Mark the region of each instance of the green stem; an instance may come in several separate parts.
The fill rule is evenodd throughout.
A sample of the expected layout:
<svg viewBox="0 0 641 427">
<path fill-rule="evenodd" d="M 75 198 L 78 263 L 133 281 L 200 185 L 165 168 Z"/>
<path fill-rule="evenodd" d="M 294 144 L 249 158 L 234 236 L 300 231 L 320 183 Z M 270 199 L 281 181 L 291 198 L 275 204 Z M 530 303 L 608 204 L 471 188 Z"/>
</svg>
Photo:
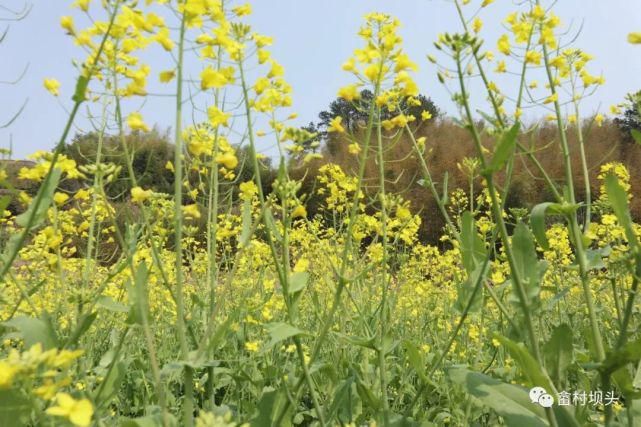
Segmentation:
<svg viewBox="0 0 641 427">
<path fill-rule="evenodd" d="M 183 151 L 182 128 L 182 109 L 184 46 L 186 27 L 185 21 L 186 17 L 182 14 L 178 45 L 177 68 L 176 98 L 174 167 L 175 171 L 174 192 L 175 250 L 175 271 L 177 312 L 176 325 L 182 359 L 187 360 L 189 353 L 184 316 L 185 312 L 184 296 L 183 257 L 183 249 L 182 245 L 183 233 L 182 195 L 183 177 Z M 183 425 L 189 427 L 193 426 L 194 407 L 193 380 L 193 368 L 185 365 L 184 377 Z"/>
</svg>

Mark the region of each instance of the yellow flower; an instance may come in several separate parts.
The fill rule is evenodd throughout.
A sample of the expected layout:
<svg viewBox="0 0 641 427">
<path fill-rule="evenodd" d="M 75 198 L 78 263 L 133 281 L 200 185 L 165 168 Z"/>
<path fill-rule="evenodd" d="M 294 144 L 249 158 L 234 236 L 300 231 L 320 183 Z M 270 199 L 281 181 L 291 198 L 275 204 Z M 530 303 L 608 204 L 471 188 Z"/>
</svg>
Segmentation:
<svg viewBox="0 0 641 427">
<path fill-rule="evenodd" d="M 429 111 L 425 110 L 421 112 L 421 119 L 424 121 L 430 120 L 432 117 L 432 115 Z"/>
<path fill-rule="evenodd" d="M 51 94 L 55 96 L 59 96 L 59 89 L 61 85 L 59 81 L 55 79 L 52 78 L 48 78 L 44 80 L 44 86 Z"/>
<path fill-rule="evenodd" d="M 245 349 L 251 352 L 257 352 L 259 349 L 259 343 L 256 341 L 250 341 L 245 343 Z"/>
<path fill-rule="evenodd" d="M 221 88 L 227 84 L 228 80 L 227 75 L 223 72 L 215 70 L 211 67 L 206 67 L 201 73 L 201 88 L 204 90 L 212 88 Z"/>
<path fill-rule="evenodd" d="M 151 129 L 144 123 L 142 115 L 138 111 L 130 114 L 127 118 L 127 123 L 131 130 L 139 130 L 147 132 Z"/>
<path fill-rule="evenodd" d="M 182 207 L 183 215 L 188 218 L 193 219 L 199 219 L 201 216 L 200 210 L 199 210 L 197 205 L 196 204 L 193 204 L 185 206 Z"/>
<path fill-rule="evenodd" d="M 298 205 L 292 212 L 292 218 L 297 218 L 301 217 L 303 218 L 307 216 L 307 212 L 305 207 L 302 205 Z"/>
<path fill-rule="evenodd" d="M 235 15 L 239 17 L 249 15 L 252 13 L 252 8 L 251 6 L 248 2 L 247 4 L 234 7 L 232 10 Z"/>
<path fill-rule="evenodd" d="M 483 21 L 478 17 L 476 18 L 475 18 L 472 24 L 473 31 L 478 34 L 481 30 L 483 26 Z"/>
<path fill-rule="evenodd" d="M 228 126 L 228 122 L 231 115 L 222 111 L 216 106 L 211 106 L 208 110 L 208 117 L 211 125 L 215 127 L 220 126 Z"/>
<path fill-rule="evenodd" d="M 53 198 L 56 205 L 60 206 L 64 204 L 69 198 L 69 196 L 68 195 L 64 193 L 56 192 Z"/>
<path fill-rule="evenodd" d="M 141 203 L 150 198 L 153 193 L 152 190 L 144 190 L 140 187 L 135 187 L 131 189 L 131 200 L 136 203 Z"/>
<path fill-rule="evenodd" d="M 76 0 L 73 5 L 75 7 L 77 7 L 83 11 L 86 12 L 88 11 L 90 0 Z"/>
<path fill-rule="evenodd" d="M 481 6 L 481 7 L 485 7 L 491 4 L 495 0 L 483 0 L 483 2 Z"/>
<path fill-rule="evenodd" d="M 595 121 L 600 128 L 602 126 L 605 119 L 605 118 L 602 113 L 601 115 L 600 113 L 595 116 Z"/>
<path fill-rule="evenodd" d="M 4 360 L 0 360 L 0 389 L 5 389 L 11 387 L 15 374 L 19 371 L 19 367 L 12 364 Z"/>
<path fill-rule="evenodd" d="M 94 410 L 91 402 L 87 399 L 76 400 L 68 394 L 64 393 L 58 393 L 56 396 L 56 401 L 57 405 L 51 407 L 46 410 L 46 413 L 50 415 L 65 417 L 74 425 L 80 427 L 86 427 L 90 425 Z"/>
<path fill-rule="evenodd" d="M 174 79 L 175 77 L 175 71 L 173 70 L 169 70 L 165 71 L 162 71 L 159 76 L 159 79 L 161 83 L 167 83 Z"/>
<path fill-rule="evenodd" d="M 536 65 L 540 65 L 542 57 L 542 53 L 535 51 L 527 51 L 525 57 L 525 62 L 527 63 Z"/>
<path fill-rule="evenodd" d="M 359 99 L 360 95 L 360 93 L 357 86 L 355 85 L 349 85 L 344 87 L 339 90 L 338 95 L 339 97 L 351 102 L 352 101 Z"/>
<path fill-rule="evenodd" d="M 216 158 L 216 162 L 223 165 L 225 168 L 230 169 L 230 170 L 235 168 L 238 164 L 238 160 L 236 156 L 232 153 L 228 152 L 223 154 L 219 154 Z"/>
<path fill-rule="evenodd" d="M 330 121 L 330 125 L 328 129 L 328 132 L 334 132 L 343 133 L 346 131 L 342 124 L 342 118 L 341 116 L 337 116 Z"/>
<path fill-rule="evenodd" d="M 507 35 L 504 35 L 499 38 L 497 45 L 497 49 L 502 53 L 505 55 L 510 55 L 511 49 L 509 38 Z"/>
<path fill-rule="evenodd" d="M 252 181 L 246 181 L 248 182 L 244 182 L 239 185 L 240 193 L 240 198 L 243 200 L 251 200 L 257 193 L 258 195 L 258 188 L 254 182 Z"/>
<path fill-rule="evenodd" d="M 628 35 L 628 42 L 634 44 L 641 44 L 641 32 L 633 32 Z"/>
<path fill-rule="evenodd" d="M 66 30 L 67 34 L 71 35 L 75 33 L 73 18 L 69 16 L 62 16 L 60 20 L 60 24 L 63 29 Z"/>
</svg>

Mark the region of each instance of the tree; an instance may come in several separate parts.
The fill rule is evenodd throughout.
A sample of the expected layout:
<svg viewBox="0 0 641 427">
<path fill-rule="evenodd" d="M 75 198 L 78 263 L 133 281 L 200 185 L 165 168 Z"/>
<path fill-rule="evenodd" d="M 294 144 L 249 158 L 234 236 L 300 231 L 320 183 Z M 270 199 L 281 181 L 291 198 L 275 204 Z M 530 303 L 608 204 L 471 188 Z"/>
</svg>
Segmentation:
<svg viewBox="0 0 641 427">
<path fill-rule="evenodd" d="M 173 146 L 169 141 L 168 132 L 161 133 L 155 128 L 149 132 L 134 131 L 124 136 L 131 161 L 131 165 L 139 186 L 159 192 L 168 193 L 173 192 L 174 173 L 166 168 L 167 162 L 173 161 Z M 106 191 L 109 196 L 118 200 L 126 199 L 132 186 L 129 175 L 127 162 L 120 137 L 111 135 L 105 135 L 103 140 L 102 163 L 109 162 L 121 167 L 118 177 L 112 182 L 106 185 Z M 65 145 L 62 153 L 75 160 L 79 166 L 94 164 L 96 160 L 99 135 L 95 132 L 76 135 L 70 144 Z"/>
<path fill-rule="evenodd" d="M 623 134 L 626 141 L 632 142 L 633 138 L 631 133 L 633 129 L 641 132 L 641 91 L 627 95 L 623 115 L 613 120 Z"/>
<path fill-rule="evenodd" d="M 328 138 L 327 130 L 332 120 L 337 117 L 341 117 L 343 126 L 350 131 L 354 132 L 360 127 L 365 127 L 369 118 L 369 111 L 375 95 L 369 90 L 363 90 L 360 94 L 360 99 L 353 101 L 348 101 L 342 98 L 338 98 L 330 103 L 329 109 L 319 113 L 320 122 L 316 123 L 312 123 L 302 128 L 313 133 L 317 133 L 320 140 L 326 142 Z M 441 115 L 441 112 L 431 99 L 423 95 L 419 95 L 415 98 L 419 101 L 418 105 L 410 105 L 407 97 L 401 100 L 399 107 L 405 114 L 414 116 L 420 124 L 423 111 L 427 111 L 435 118 Z M 380 120 L 386 120 L 391 118 L 398 114 L 398 110 L 394 112 L 390 111 L 387 107 L 382 107 Z"/>
</svg>

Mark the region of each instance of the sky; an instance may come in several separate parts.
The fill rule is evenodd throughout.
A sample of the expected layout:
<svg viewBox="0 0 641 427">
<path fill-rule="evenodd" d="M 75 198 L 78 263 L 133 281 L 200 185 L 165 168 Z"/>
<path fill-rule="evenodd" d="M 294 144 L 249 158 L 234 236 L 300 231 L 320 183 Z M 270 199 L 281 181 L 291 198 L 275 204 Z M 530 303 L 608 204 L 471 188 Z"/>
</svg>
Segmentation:
<svg viewBox="0 0 641 427">
<path fill-rule="evenodd" d="M 398 17 L 402 23 L 401 33 L 407 53 L 418 63 L 420 68 L 416 78 L 422 93 L 430 97 L 443 111 L 456 115 L 450 94 L 437 80 L 435 66 L 426 60 L 426 55 L 436 53 L 433 43 L 441 32 L 457 32 L 460 28 L 453 4 L 445 0 L 254 0 L 250 22 L 256 31 L 274 37 L 273 56 L 284 65 L 288 82 L 293 86 L 294 109 L 299 115 L 296 124 L 303 125 L 317 119 L 317 115 L 334 99 L 339 88 L 352 81 L 352 77 L 341 70 L 341 65 L 362 42 L 356 35 L 365 14 L 372 11 L 386 12 Z M 72 63 L 72 58 L 82 58 L 82 53 L 63 32 L 59 25 L 60 16 L 77 13 L 70 8 L 71 0 L 32 0 L 31 12 L 24 20 L 17 22 L 0 21 L 0 33 L 5 26 L 9 27 L 6 38 L 0 45 L 0 82 L 14 80 L 28 67 L 23 78 L 14 85 L 0 84 L 0 127 L 27 101 L 23 114 L 8 128 L 0 130 L 0 147 L 8 148 L 12 144 L 15 158 L 23 158 L 36 150 L 52 148 L 63 130 L 77 73 Z M 590 114 L 598 110 L 607 111 L 609 106 L 621 102 L 626 94 L 641 89 L 641 46 L 626 44 L 628 32 L 641 31 L 641 0 L 559 0 L 554 9 L 573 34 L 581 29 L 575 45 L 595 56 L 590 68 L 593 74 L 604 74 L 607 82 L 597 93 L 584 101 L 583 112 Z M 496 0 L 491 6 L 483 10 L 481 16 L 485 23 L 482 35 L 487 41 L 487 48 L 495 51 L 495 40 L 505 31 L 500 22 L 515 8 L 514 1 Z M 169 97 L 156 97 L 132 106 L 141 110 L 147 122 L 165 129 L 172 126 L 175 106 Z M 43 87 L 43 78 L 55 77 L 62 83 L 61 96 L 55 99 Z M 91 129 L 87 110 L 83 110 L 71 134 Z M 159 49 L 145 54 L 152 67 L 167 55 Z M 167 93 L 169 88 L 160 86 L 151 76 L 149 91 Z M 20 0 L 0 0 L 0 4 L 20 9 Z M 191 63 L 186 73 L 194 77 L 199 75 L 200 67 Z M 269 154 L 274 146 L 264 146 L 261 150 Z M 473 90 L 471 96 L 481 98 L 485 96 Z M 0 18 L 7 17 L 0 8 Z M 481 0 L 472 0 L 473 5 Z"/>
</svg>

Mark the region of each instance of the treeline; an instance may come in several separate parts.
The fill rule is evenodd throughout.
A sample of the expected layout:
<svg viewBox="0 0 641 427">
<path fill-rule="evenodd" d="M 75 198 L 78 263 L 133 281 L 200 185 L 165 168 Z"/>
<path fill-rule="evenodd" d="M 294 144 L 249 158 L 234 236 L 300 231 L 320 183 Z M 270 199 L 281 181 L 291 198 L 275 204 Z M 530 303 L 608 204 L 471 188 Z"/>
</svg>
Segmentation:
<svg viewBox="0 0 641 427">
<path fill-rule="evenodd" d="M 171 166 L 175 149 L 168 132 L 155 128 L 149 132 L 133 131 L 123 137 L 104 135 L 101 140 L 97 132 L 76 135 L 64 148 L 63 154 L 72 159 L 81 167 L 95 164 L 99 144 L 102 148 L 101 162 L 116 165 L 118 172 L 105 186 L 106 193 L 123 213 L 136 211 L 128 208 L 131 187 L 130 168 L 136 177 L 138 186 L 171 195 L 175 178 Z M 327 163 L 339 164 L 348 174 L 356 174 L 358 160 L 348 147 L 355 141 L 362 143 L 364 136 L 362 132 L 373 97 L 372 92 L 362 91 L 357 101 L 349 102 L 339 98 L 330 103 L 328 110 L 321 112 L 317 123 L 311 123 L 303 129 L 316 135 L 306 146 L 306 151 L 288 158 L 291 175 L 302 182 L 301 192 L 305 194 L 308 216 L 317 215 L 322 199 L 318 192 L 317 174 L 320 168 Z M 448 194 L 459 188 L 474 198 L 479 197 L 483 188 L 475 158 L 475 148 L 469 132 L 443 114 L 429 98 L 421 95 L 412 103 L 403 104 L 403 111 L 417 118 L 411 125 L 417 138 L 424 138 L 425 146 L 422 155 L 441 194 L 447 189 Z M 626 97 L 627 106 L 614 120 L 588 119 L 580 123 L 569 124 L 568 134 L 578 200 L 586 199 L 577 127 L 581 126 L 592 194 L 599 193 L 598 175 L 602 164 L 609 162 L 621 162 L 629 168 L 633 191 L 641 191 L 641 149 L 630 133 L 641 130 L 641 118 L 634 106 L 641 98 L 641 92 Z M 412 142 L 404 134 L 386 133 L 385 138 L 385 172 L 387 176 L 387 191 L 398 194 L 410 202 L 414 212 L 422 218 L 420 236 L 423 241 L 434 243 L 442 233 L 443 222 L 432 195 L 423 185 L 420 163 Z M 517 155 L 505 205 L 511 209 L 530 209 L 536 204 L 552 198 L 547 184 L 528 155 Z M 564 161 L 558 154 L 558 131 L 555 125 L 543 122 L 532 125 L 520 136 L 520 145 L 533 154 L 551 178 L 561 187 L 565 178 Z M 18 179 L 19 169 L 30 166 L 28 161 L 4 161 L 3 170 L 7 171 L 9 187 L 2 192 L 11 194 L 17 189 L 32 195 L 38 190 L 38 183 Z M 256 174 L 246 145 L 236 148 L 237 165 L 234 180 L 226 184 L 233 193 L 238 193 L 240 184 L 252 179 Z M 276 167 L 267 156 L 262 160 L 259 171 L 265 194 L 269 193 L 277 174 Z M 332 120 L 338 115 L 354 140 L 348 140 L 347 136 L 328 132 Z M 379 169 L 372 155 L 366 165 L 365 182 L 378 182 Z M 632 213 L 636 220 L 641 220 L 641 196 L 631 200 Z M 78 181 L 68 180 L 62 183 L 63 190 L 76 191 L 83 184 Z M 8 208 L 14 212 L 20 209 L 18 198 L 14 196 Z M 311 152 L 323 154 L 305 162 Z M 378 188 L 365 186 L 365 190 L 375 194 Z M 392 113 L 382 109 L 381 120 Z M 488 150 L 492 149 L 489 136 L 486 142 Z M 499 176 L 499 186 L 506 178 Z M 196 200 L 184 200 L 190 204 Z"/>
</svg>

